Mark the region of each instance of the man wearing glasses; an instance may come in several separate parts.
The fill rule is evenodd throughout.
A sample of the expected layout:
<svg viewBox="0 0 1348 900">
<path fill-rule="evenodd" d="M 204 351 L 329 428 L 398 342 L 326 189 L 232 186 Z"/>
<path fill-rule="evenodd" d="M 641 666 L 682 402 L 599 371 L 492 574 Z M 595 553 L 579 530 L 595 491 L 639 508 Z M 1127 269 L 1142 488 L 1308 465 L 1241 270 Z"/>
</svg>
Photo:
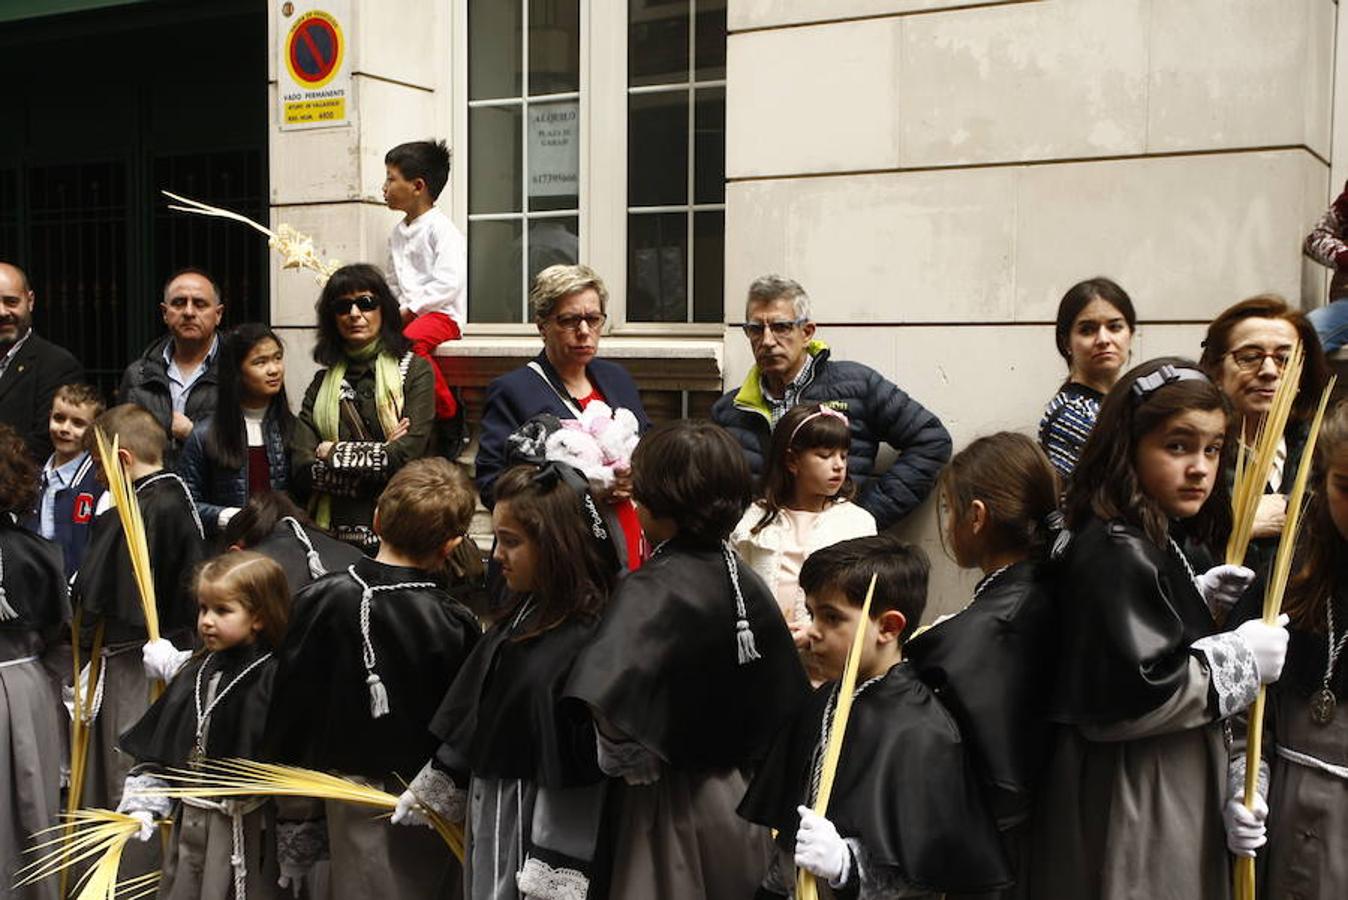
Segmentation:
<svg viewBox="0 0 1348 900">
<path fill-rule="evenodd" d="M 776 275 L 764 275 L 754 281 L 749 290 L 744 328 L 756 361 L 740 388 L 726 393 L 713 407 L 712 418 L 738 438 L 754 476 L 761 477 L 773 429 L 787 410 L 799 403 L 823 403 L 847 415 L 853 440 L 848 457 L 848 472 L 858 489 L 857 503 L 872 514 L 881 530 L 895 524 L 922 502 L 951 453 L 951 438 L 938 418 L 878 372 L 860 363 L 831 359 L 829 347 L 814 338 L 816 327 L 810 316 L 809 298 L 798 282 Z M 874 472 L 880 443 L 892 445 L 901 455 L 885 472 Z"/>
<path fill-rule="evenodd" d="M 9 263 L 0 263 L 0 422 L 11 426 L 22 436 L 36 461 L 45 462 L 52 451 L 48 421 L 53 396 L 57 388 L 65 384 L 82 382 L 84 373 L 80 363 L 65 349 L 45 340 L 33 332 L 32 323 L 35 295 L 24 271 Z"/>
<path fill-rule="evenodd" d="M 152 343 L 142 356 L 130 364 L 125 371 L 118 392 L 119 403 L 135 403 L 149 410 L 170 435 L 172 451 L 177 451 L 190 434 L 195 423 L 213 415 L 216 404 L 216 383 L 215 360 L 218 350 L 217 332 L 224 310 L 219 286 L 205 271 L 187 267 L 172 275 L 166 283 L 160 307 L 168 334 Z"/>
</svg>

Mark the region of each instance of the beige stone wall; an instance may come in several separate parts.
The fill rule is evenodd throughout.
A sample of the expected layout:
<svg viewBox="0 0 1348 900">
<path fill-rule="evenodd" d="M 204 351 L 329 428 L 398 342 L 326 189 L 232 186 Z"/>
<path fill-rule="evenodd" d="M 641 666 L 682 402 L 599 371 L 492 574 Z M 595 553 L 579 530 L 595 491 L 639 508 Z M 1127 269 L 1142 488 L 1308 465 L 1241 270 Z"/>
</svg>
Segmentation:
<svg viewBox="0 0 1348 900">
<path fill-rule="evenodd" d="M 1336 10 L 1333 0 L 1031 0 L 978 4 L 933 0 L 731 0 L 727 116 L 727 321 L 741 320 L 744 288 L 759 273 L 778 270 L 800 280 L 813 297 L 821 335 L 839 355 L 872 364 L 942 416 L 960 448 L 976 435 L 1007 428 L 1033 433 L 1042 407 L 1065 373 L 1053 346 L 1052 323 L 1059 297 L 1075 281 L 1098 274 L 1113 276 L 1130 291 L 1142 319 L 1133 358 L 1197 353 L 1204 322 L 1223 307 L 1249 294 L 1271 289 L 1312 307 L 1320 302 L 1323 273 L 1300 255 L 1300 241 L 1329 198 Z M 975 577 L 958 571 L 940 550 L 931 502 L 902 528 L 934 556 L 932 614 L 965 604 Z M 752 361 L 744 338 L 727 329 L 726 380 L 739 381 Z"/>
</svg>

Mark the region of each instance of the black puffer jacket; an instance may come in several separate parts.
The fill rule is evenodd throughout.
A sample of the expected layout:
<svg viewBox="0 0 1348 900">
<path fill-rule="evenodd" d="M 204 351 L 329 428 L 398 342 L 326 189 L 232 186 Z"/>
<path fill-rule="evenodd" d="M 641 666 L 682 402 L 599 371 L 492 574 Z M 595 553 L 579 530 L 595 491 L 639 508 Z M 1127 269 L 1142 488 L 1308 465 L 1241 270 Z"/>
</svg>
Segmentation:
<svg viewBox="0 0 1348 900">
<path fill-rule="evenodd" d="M 872 368 L 856 362 L 831 360 L 828 348 L 817 340 L 810 345 L 814 360 L 813 376 L 802 392 L 798 403 L 824 403 L 848 415 L 852 437 L 848 460 L 848 472 L 858 489 L 857 503 L 873 515 L 880 530 L 893 525 L 918 506 L 929 493 L 941 468 L 951 458 L 952 440 L 939 418 Z M 712 419 L 737 437 L 755 478 L 762 476 L 771 435 L 770 412 L 759 383 L 758 368 L 752 368 L 739 390 L 726 393 L 713 405 Z M 887 471 L 873 476 L 879 444 L 888 443 L 901 455 Z"/>
</svg>

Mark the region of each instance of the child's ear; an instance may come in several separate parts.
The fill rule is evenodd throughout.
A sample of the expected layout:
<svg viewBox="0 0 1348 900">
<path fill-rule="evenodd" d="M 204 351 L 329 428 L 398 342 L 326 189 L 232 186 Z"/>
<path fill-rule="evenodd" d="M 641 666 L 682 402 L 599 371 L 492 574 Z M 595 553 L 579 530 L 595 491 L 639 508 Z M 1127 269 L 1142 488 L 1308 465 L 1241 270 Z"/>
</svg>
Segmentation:
<svg viewBox="0 0 1348 900">
<path fill-rule="evenodd" d="M 427 182 L 422 178 L 418 177 L 412 181 L 414 192 L 418 193 L 422 193 L 428 190 Z"/>
<path fill-rule="evenodd" d="M 788 449 L 786 453 L 784 463 L 787 470 L 792 476 L 797 476 L 799 467 L 797 457 L 797 451 Z"/>
<path fill-rule="evenodd" d="M 376 506 L 372 519 L 371 528 L 376 535 L 382 537 L 382 529 L 379 508 Z"/>
<path fill-rule="evenodd" d="M 127 449 L 123 447 L 118 447 L 117 455 L 123 467 L 129 469 L 135 464 L 135 456 Z"/>
<path fill-rule="evenodd" d="M 458 535 L 447 541 L 442 549 L 442 557 L 447 559 L 462 542 L 464 539 L 464 535 Z"/>
<path fill-rule="evenodd" d="M 903 613 L 897 610 L 886 610 L 875 619 L 878 641 L 883 644 L 899 640 L 907 625 L 907 620 Z"/>
<path fill-rule="evenodd" d="M 264 628 L 264 624 L 261 617 L 253 614 L 251 629 L 254 634 L 260 634 Z"/>
<path fill-rule="evenodd" d="M 987 527 L 989 519 L 988 509 L 986 505 L 983 501 L 975 499 L 970 504 L 968 516 L 968 524 L 973 534 L 980 534 Z"/>
</svg>

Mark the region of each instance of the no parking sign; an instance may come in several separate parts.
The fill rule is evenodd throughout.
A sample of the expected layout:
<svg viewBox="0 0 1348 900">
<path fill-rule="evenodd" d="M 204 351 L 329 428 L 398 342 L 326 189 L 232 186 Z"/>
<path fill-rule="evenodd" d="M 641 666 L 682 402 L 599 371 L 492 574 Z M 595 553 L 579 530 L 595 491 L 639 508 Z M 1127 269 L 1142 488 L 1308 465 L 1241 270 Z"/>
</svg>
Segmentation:
<svg viewBox="0 0 1348 900">
<path fill-rule="evenodd" d="M 306 3 L 288 1 L 280 4 L 280 18 L 277 29 L 278 49 L 277 69 L 280 126 L 284 130 L 348 125 L 351 89 L 348 59 L 348 36 L 343 25 L 350 20 L 350 0 L 318 0 Z"/>
</svg>

